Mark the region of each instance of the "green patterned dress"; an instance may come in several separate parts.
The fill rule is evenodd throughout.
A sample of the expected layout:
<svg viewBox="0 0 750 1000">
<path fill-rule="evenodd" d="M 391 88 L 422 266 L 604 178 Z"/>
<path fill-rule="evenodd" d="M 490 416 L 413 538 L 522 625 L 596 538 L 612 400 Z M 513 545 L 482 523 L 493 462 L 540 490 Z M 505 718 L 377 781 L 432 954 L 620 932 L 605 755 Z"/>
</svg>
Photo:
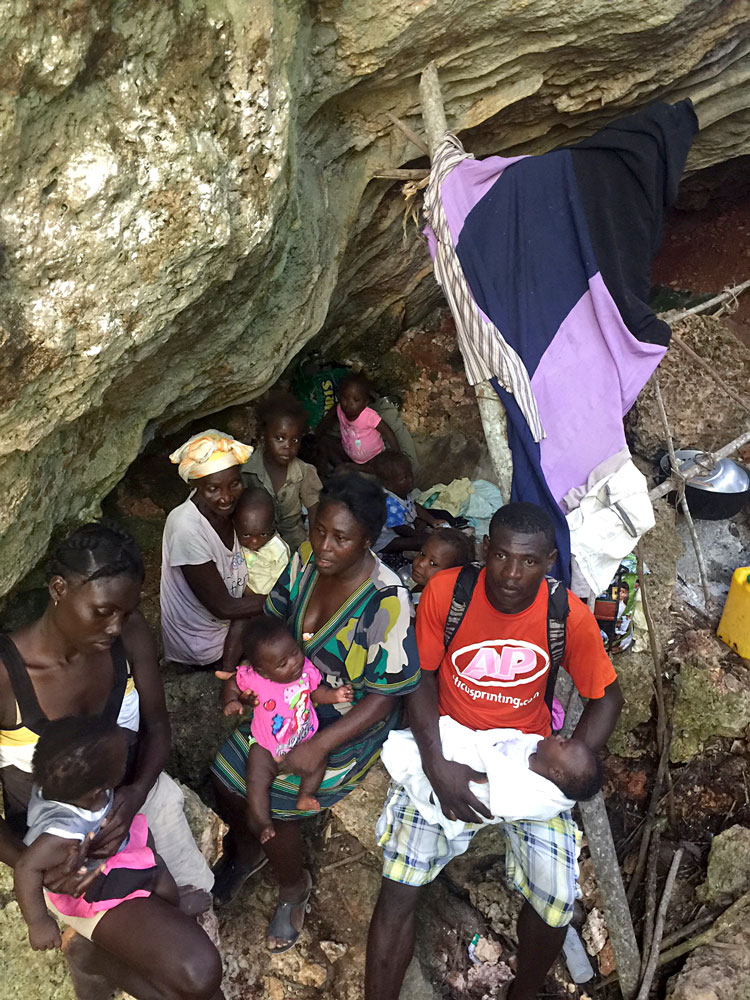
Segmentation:
<svg viewBox="0 0 750 1000">
<path fill-rule="evenodd" d="M 354 690 L 354 705 L 370 693 L 394 696 L 393 708 L 388 716 L 330 754 L 327 769 L 317 797 L 323 809 L 334 804 L 356 787 L 376 760 L 390 731 L 398 725 L 402 709 L 398 697 L 414 690 L 419 682 L 418 656 L 412 621 L 413 612 L 409 595 L 399 578 L 377 558 L 371 575 L 321 629 L 313 635 L 302 632 L 305 615 L 318 575 L 310 543 L 304 542 L 266 600 L 265 612 L 284 621 L 331 688 L 350 683 Z M 233 792 L 246 796 L 245 775 L 249 746 L 254 742 L 250 734 L 250 722 L 245 722 L 223 743 L 211 768 L 214 775 Z M 297 810 L 296 805 L 300 779 L 295 775 L 279 775 L 270 787 L 272 815 L 279 820 L 308 815 Z M 349 703 L 316 706 L 321 730 L 351 709 Z"/>
</svg>

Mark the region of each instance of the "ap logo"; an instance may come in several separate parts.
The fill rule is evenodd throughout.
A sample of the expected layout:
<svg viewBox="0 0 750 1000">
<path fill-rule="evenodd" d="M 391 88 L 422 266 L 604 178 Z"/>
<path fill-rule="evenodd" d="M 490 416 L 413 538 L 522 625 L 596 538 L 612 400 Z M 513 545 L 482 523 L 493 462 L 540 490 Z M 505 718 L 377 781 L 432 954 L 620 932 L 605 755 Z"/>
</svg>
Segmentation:
<svg viewBox="0 0 750 1000">
<path fill-rule="evenodd" d="M 533 644 L 517 640 L 491 640 L 487 642 L 471 645 L 456 651 L 452 656 L 453 665 L 460 677 L 475 684 L 496 686 L 511 687 L 532 683 L 547 672 L 549 664 L 549 657 L 545 650 Z"/>
</svg>

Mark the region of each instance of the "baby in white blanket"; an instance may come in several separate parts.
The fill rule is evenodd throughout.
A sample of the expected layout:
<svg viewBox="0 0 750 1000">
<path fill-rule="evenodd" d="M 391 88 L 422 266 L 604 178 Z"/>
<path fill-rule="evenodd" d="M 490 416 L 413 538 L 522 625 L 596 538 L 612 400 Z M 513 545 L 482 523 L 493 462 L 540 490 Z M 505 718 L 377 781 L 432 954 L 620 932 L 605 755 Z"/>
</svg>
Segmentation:
<svg viewBox="0 0 750 1000">
<path fill-rule="evenodd" d="M 473 730 L 463 726 L 448 716 L 442 716 L 439 723 L 443 755 L 446 759 L 460 762 L 488 775 L 486 783 L 470 783 L 471 791 L 492 811 L 494 823 L 506 820 L 547 820 L 572 807 L 575 803 L 592 797 L 601 789 L 603 774 L 601 761 L 582 740 L 552 736 L 545 739 L 513 729 Z M 411 801 L 427 822 L 440 825 L 449 837 L 455 837 L 466 825 L 462 821 L 446 819 L 423 771 L 420 753 L 411 730 L 393 730 L 384 744 L 381 759 L 394 781 L 404 786 Z"/>
</svg>

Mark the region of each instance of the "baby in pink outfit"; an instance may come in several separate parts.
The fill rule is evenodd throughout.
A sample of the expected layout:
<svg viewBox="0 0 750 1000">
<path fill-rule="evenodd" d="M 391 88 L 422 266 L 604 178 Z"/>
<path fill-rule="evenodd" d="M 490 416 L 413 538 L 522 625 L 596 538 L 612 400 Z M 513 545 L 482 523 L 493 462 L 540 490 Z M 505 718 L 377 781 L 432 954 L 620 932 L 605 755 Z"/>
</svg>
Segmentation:
<svg viewBox="0 0 750 1000">
<path fill-rule="evenodd" d="M 353 690 L 350 684 L 334 689 L 323 684 L 321 673 L 305 655 L 284 624 L 265 615 L 250 625 L 244 638 L 244 654 L 252 663 L 242 662 L 235 672 L 216 671 L 216 675 L 224 681 L 224 714 L 241 713 L 243 708 L 242 694 L 248 692 L 256 699 L 251 724 L 252 743 L 249 750 L 246 778 L 249 825 L 262 844 L 275 835 L 270 812 L 269 789 L 278 774 L 281 758 L 300 743 L 314 735 L 319 725 L 314 704 L 331 704 L 353 701 Z M 325 775 L 325 762 L 319 771 L 301 778 L 297 806 L 302 811 L 319 811 L 320 807 L 315 795 Z"/>
</svg>

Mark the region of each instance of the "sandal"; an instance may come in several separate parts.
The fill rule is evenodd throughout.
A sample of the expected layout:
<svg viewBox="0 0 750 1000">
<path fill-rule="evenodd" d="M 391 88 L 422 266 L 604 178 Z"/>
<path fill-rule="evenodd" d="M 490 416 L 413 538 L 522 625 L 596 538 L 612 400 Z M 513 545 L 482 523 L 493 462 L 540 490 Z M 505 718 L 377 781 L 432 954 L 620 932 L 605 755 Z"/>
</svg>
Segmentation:
<svg viewBox="0 0 750 1000">
<path fill-rule="evenodd" d="M 312 889 L 312 879 L 309 872 L 305 871 L 305 875 L 308 885 L 303 898 L 296 902 L 278 901 L 275 912 L 266 932 L 266 937 L 280 938 L 286 942 L 283 946 L 267 949 L 270 954 L 280 954 L 287 951 L 296 945 L 304 925 L 305 915 L 310 912 L 309 900 Z M 299 929 L 295 928 L 291 919 L 294 912 L 301 910 L 302 922 Z"/>
<path fill-rule="evenodd" d="M 220 907 L 226 905 L 234 898 L 245 883 L 250 877 L 260 871 L 268 862 L 268 858 L 263 854 L 255 864 L 248 868 L 224 853 L 212 869 L 214 876 L 214 885 L 211 891 L 215 906 Z"/>
</svg>

